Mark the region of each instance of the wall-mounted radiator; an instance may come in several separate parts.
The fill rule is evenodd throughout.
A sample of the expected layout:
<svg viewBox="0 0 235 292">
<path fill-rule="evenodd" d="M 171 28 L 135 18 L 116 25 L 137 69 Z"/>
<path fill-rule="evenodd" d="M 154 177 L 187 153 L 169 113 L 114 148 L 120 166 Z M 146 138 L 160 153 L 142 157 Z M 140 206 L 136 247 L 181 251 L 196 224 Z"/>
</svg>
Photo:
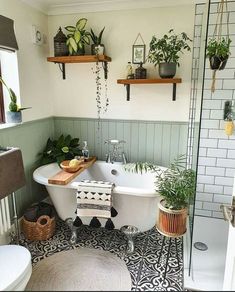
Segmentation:
<svg viewBox="0 0 235 292">
<path fill-rule="evenodd" d="M 7 243 L 8 240 L 9 242 L 9 235 L 11 227 L 10 213 L 9 206 L 9 197 L 6 197 L 0 200 L 0 243 Z"/>
</svg>

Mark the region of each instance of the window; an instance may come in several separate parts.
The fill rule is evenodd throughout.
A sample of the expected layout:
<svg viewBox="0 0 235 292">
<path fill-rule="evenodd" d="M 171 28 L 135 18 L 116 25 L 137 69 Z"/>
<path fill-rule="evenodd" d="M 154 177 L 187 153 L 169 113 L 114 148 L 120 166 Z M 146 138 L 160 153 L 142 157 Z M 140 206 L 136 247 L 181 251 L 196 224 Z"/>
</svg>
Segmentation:
<svg viewBox="0 0 235 292">
<path fill-rule="evenodd" d="M 9 87 L 16 93 L 17 99 L 17 103 L 20 104 L 19 83 L 18 69 L 18 65 L 17 54 L 14 52 L 3 50 L 0 49 L 0 74 L 8 86 Z M 7 122 L 6 115 L 6 111 L 8 111 L 10 100 L 9 94 L 6 88 L 0 83 L 0 124 L 6 122 Z"/>
<path fill-rule="evenodd" d="M 4 106 L 3 91 L 2 84 L 0 81 L 0 123 L 4 123 L 5 121 L 5 113 Z M 2 76 L 1 73 L 1 62 L 0 65 L 0 76 Z"/>
<path fill-rule="evenodd" d="M 0 75 L 9 87 L 13 89 L 17 96 L 19 96 L 19 84 L 18 69 L 17 56 L 15 52 L 18 50 L 17 40 L 14 31 L 14 21 L 0 14 Z M 10 98 L 4 85 L 0 84 L 0 123 L 5 123 L 5 110 L 7 109 L 10 102 Z"/>
</svg>

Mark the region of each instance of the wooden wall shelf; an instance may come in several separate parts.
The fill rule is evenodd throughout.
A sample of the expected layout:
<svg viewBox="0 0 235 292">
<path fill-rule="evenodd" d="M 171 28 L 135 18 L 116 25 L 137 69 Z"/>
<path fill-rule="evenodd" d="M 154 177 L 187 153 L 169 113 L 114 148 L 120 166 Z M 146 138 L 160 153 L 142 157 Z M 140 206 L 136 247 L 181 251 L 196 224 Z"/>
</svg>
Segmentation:
<svg viewBox="0 0 235 292">
<path fill-rule="evenodd" d="M 102 62 L 103 64 L 104 69 L 105 79 L 107 79 L 107 62 L 111 62 L 111 57 L 104 55 L 82 55 L 80 56 L 68 56 L 52 57 L 48 57 L 47 60 L 49 62 L 53 62 L 59 64 L 59 67 L 62 72 L 63 79 L 65 79 L 66 78 L 65 73 L 65 64 L 68 63 L 86 63 L 97 62 Z"/>
<path fill-rule="evenodd" d="M 176 99 L 176 84 L 182 82 L 182 79 L 180 78 L 159 78 L 157 79 L 118 79 L 117 82 L 118 84 L 122 84 L 126 86 L 127 94 L 127 101 L 131 100 L 130 99 L 130 85 L 147 84 L 173 84 L 173 89 L 172 100 L 175 101 Z"/>
</svg>

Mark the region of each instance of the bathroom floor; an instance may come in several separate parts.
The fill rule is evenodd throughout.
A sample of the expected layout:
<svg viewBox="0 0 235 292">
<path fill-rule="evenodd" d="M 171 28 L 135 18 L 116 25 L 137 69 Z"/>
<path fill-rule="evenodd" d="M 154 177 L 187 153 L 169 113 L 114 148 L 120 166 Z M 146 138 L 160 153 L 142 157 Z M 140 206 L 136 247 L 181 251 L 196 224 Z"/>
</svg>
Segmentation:
<svg viewBox="0 0 235 292">
<path fill-rule="evenodd" d="M 79 231 L 77 244 L 73 246 L 69 245 L 69 240 L 71 233 L 69 228 L 62 220 L 57 219 L 56 231 L 54 236 L 50 239 L 46 241 L 37 241 L 34 242 L 26 240 L 21 234 L 20 244 L 28 248 L 32 255 L 33 265 L 44 258 L 53 255 L 54 253 L 75 248 L 86 247 L 106 250 L 115 254 L 125 261 L 130 272 L 132 280 L 132 291 L 183 291 L 183 244 L 181 238 L 173 239 L 165 237 L 158 233 L 155 228 L 136 236 L 135 241 L 135 251 L 130 255 L 126 255 L 126 240 L 124 235 L 118 230 L 114 230 L 110 231 L 103 228 L 92 228 L 88 226 L 82 226 Z"/>
</svg>

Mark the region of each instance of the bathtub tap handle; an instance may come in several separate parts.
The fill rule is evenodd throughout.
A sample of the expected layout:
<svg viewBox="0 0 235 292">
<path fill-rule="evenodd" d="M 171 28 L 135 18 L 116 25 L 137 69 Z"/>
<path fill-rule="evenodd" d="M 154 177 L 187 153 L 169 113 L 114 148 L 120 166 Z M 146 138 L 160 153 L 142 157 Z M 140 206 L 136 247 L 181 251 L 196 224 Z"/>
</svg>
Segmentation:
<svg viewBox="0 0 235 292">
<path fill-rule="evenodd" d="M 109 152 L 107 155 L 106 153 L 106 163 L 111 163 L 111 156 Z"/>
<path fill-rule="evenodd" d="M 122 156 L 123 164 L 127 164 L 127 159 L 125 153 L 123 151 Z"/>
</svg>

